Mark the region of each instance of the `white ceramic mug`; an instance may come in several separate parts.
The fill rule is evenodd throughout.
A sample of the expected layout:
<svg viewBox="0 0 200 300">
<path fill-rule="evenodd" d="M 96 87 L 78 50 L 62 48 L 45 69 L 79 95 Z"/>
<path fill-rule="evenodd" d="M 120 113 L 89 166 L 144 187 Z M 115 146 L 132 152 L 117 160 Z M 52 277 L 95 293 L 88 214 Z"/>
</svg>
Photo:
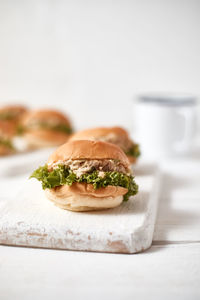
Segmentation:
<svg viewBox="0 0 200 300">
<path fill-rule="evenodd" d="M 135 129 L 134 139 L 141 145 L 141 152 L 145 158 L 158 159 L 180 153 L 187 153 L 191 148 L 195 134 L 197 101 L 195 97 L 189 95 L 167 94 L 158 95 L 139 95 L 133 105 L 133 114 Z"/>
</svg>

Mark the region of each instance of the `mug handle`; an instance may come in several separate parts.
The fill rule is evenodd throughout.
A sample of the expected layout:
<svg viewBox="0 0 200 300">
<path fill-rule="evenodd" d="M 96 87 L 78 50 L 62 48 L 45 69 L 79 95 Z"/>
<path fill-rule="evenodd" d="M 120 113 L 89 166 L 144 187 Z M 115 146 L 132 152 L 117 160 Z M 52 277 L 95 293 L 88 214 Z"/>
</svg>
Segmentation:
<svg viewBox="0 0 200 300">
<path fill-rule="evenodd" d="M 196 112 L 192 109 L 185 108 L 181 108 L 177 110 L 177 114 L 182 116 L 184 119 L 184 131 L 183 138 L 179 141 L 175 143 L 174 148 L 175 151 L 180 152 L 189 150 L 191 143 L 193 137 L 194 137 L 196 129 L 195 118 Z"/>
</svg>

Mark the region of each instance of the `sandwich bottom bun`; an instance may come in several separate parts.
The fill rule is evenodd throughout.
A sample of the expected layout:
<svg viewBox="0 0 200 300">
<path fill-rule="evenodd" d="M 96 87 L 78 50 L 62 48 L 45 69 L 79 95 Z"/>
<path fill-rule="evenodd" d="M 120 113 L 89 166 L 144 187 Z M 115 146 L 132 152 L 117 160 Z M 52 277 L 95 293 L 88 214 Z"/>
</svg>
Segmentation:
<svg viewBox="0 0 200 300">
<path fill-rule="evenodd" d="M 26 132 L 23 136 L 24 139 L 27 145 L 27 148 L 32 149 L 42 148 L 45 147 L 58 146 L 68 141 L 69 135 L 66 134 L 61 132 L 45 129 L 37 129 L 39 130 L 34 130 Z"/>
<path fill-rule="evenodd" d="M 91 184 L 75 183 L 70 186 L 66 185 L 55 188 L 45 190 L 45 193 L 48 199 L 52 201 L 55 205 L 63 209 L 82 212 L 83 211 L 88 211 L 101 210 L 111 208 L 118 206 L 122 203 L 123 199 L 123 195 L 127 193 L 128 189 L 121 187 L 109 186 L 95 190 Z"/>
<path fill-rule="evenodd" d="M 137 158 L 133 156 L 129 155 L 127 155 L 128 158 L 130 163 L 133 164 L 135 164 L 137 162 Z"/>
</svg>

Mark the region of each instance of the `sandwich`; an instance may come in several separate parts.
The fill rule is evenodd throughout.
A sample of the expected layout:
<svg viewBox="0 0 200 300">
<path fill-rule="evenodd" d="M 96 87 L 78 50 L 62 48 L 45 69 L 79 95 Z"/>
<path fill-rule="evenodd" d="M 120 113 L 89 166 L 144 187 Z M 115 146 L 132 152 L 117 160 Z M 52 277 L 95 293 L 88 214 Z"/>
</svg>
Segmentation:
<svg viewBox="0 0 200 300">
<path fill-rule="evenodd" d="M 22 135 L 24 139 L 27 144 L 28 148 L 36 148 L 56 146 L 60 145 L 66 142 L 72 132 L 72 127 L 70 122 L 67 116 L 58 111 L 54 110 L 37 110 L 35 111 L 31 111 L 26 114 L 22 121 L 20 130 Z"/>
<path fill-rule="evenodd" d="M 14 153 L 15 151 L 12 140 L 15 133 L 15 126 L 11 123 L 8 121 L 4 120 L 0 120 L 0 156 L 7 155 Z"/>
<path fill-rule="evenodd" d="M 70 140 L 78 140 L 83 139 L 94 140 L 98 140 L 108 142 L 116 145 L 120 147 L 125 153 L 128 157 L 131 163 L 135 163 L 140 155 L 140 149 L 138 144 L 131 140 L 127 131 L 124 129 L 120 127 L 101 127 L 97 128 L 93 128 L 77 132 L 77 133 L 73 134 Z"/>
<path fill-rule="evenodd" d="M 85 140 L 70 141 L 59 147 L 50 157 L 46 165 L 40 167 L 31 174 L 30 178 L 35 178 L 41 182 L 47 198 L 60 208 L 75 211 L 86 211 L 99 210 L 116 207 L 121 204 L 123 200 L 126 201 L 138 192 L 138 187 L 134 180 L 132 173 L 130 164 L 128 159 L 122 150 L 117 146 L 106 142 Z"/>
</svg>

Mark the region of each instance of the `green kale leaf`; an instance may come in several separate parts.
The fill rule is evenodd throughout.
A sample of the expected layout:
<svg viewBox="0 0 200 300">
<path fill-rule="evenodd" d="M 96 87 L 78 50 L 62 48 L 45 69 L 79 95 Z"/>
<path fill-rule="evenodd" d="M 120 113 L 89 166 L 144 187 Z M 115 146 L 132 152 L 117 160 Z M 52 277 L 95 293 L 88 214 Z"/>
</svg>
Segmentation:
<svg viewBox="0 0 200 300">
<path fill-rule="evenodd" d="M 91 184 L 93 185 L 94 189 L 96 189 L 110 185 L 115 186 L 120 186 L 128 189 L 128 193 L 124 195 L 124 201 L 128 200 L 130 196 L 137 194 L 138 190 L 138 186 L 135 182 L 133 176 L 120 173 L 115 171 L 111 172 L 105 172 L 103 177 L 99 176 L 99 171 L 92 171 L 89 173 L 84 174 L 78 177 L 73 172 L 63 165 L 58 165 L 53 171 L 49 171 L 46 164 L 33 172 L 30 178 L 35 178 L 42 182 L 43 189 L 52 188 L 66 184 L 70 186 L 75 182 Z"/>
</svg>

